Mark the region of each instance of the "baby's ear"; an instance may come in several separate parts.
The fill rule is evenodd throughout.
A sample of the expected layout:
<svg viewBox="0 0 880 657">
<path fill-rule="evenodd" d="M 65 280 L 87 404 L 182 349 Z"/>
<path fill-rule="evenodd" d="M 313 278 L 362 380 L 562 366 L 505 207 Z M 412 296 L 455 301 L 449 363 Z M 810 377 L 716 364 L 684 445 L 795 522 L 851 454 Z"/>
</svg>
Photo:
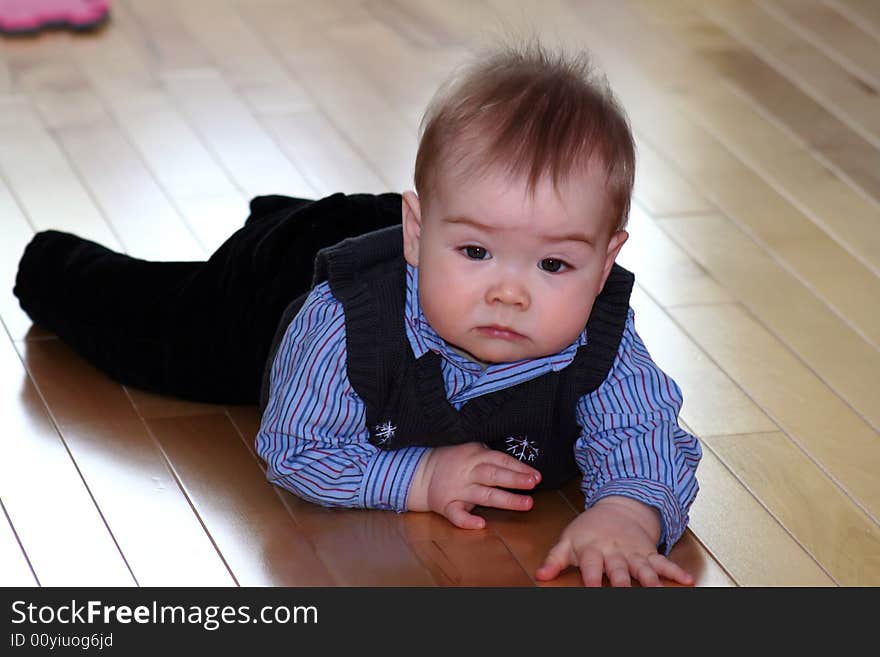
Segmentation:
<svg viewBox="0 0 880 657">
<path fill-rule="evenodd" d="M 600 291 L 603 288 L 621 248 L 627 240 L 630 235 L 624 230 L 617 230 L 612 234 L 607 247 L 606 252 L 602 281 L 599 287 Z"/>
<path fill-rule="evenodd" d="M 414 267 L 418 267 L 419 259 L 419 252 L 421 228 L 421 213 L 420 202 L 417 194 L 412 191 L 407 191 L 402 194 L 402 214 L 404 255 L 407 262 Z"/>
</svg>

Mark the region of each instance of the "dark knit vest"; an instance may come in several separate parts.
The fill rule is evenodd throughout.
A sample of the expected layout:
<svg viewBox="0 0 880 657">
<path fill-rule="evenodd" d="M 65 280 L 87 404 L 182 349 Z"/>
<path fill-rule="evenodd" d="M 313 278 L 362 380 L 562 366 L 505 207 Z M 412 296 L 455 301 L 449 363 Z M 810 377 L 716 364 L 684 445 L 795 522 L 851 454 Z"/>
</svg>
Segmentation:
<svg viewBox="0 0 880 657">
<path fill-rule="evenodd" d="M 430 350 L 416 360 L 405 332 L 406 263 L 403 257 L 401 226 L 394 226 L 346 240 L 321 251 L 316 258 L 314 286 L 327 280 L 334 296 L 344 308 L 347 345 L 347 373 L 352 386 L 365 405 L 371 443 L 382 449 L 396 449 L 408 446 L 443 446 L 475 441 L 517 457 L 542 473 L 541 487 L 559 487 L 577 473 L 573 447 L 581 432 L 575 414 L 578 399 L 598 388 L 610 372 L 624 330 L 634 276 L 616 264 L 594 305 L 587 324 L 587 344 L 578 349 L 572 363 L 558 372 L 550 372 L 523 383 L 469 400 L 457 411 L 447 399 L 441 369 L 441 357 Z M 270 352 L 261 401 L 264 408 L 268 394 L 268 371 L 283 334 L 306 298 L 301 296 L 286 309 Z"/>
</svg>

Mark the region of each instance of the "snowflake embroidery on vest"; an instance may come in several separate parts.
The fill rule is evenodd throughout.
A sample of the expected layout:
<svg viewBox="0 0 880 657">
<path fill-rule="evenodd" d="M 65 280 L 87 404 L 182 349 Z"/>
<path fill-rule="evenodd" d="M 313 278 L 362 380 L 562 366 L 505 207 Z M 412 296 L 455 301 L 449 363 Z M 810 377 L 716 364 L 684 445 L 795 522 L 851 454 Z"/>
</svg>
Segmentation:
<svg viewBox="0 0 880 657">
<path fill-rule="evenodd" d="M 385 444 L 395 437 L 396 429 L 396 425 L 395 427 L 390 420 L 374 427 L 379 444 Z"/>
<path fill-rule="evenodd" d="M 529 440 L 527 436 L 511 436 L 506 439 L 507 447 L 507 451 L 516 458 L 524 462 L 533 462 L 538 455 L 539 449 L 535 443 Z"/>
</svg>

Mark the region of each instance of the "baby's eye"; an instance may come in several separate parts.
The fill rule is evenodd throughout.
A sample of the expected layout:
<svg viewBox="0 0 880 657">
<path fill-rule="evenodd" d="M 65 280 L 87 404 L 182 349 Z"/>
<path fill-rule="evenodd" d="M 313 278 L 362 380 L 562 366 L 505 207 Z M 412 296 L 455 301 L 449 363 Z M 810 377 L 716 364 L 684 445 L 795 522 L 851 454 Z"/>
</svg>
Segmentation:
<svg viewBox="0 0 880 657">
<path fill-rule="evenodd" d="M 472 245 L 468 245 L 459 249 L 464 252 L 468 258 L 475 260 L 482 260 L 487 259 L 488 252 L 485 248 L 477 246 Z"/>
<path fill-rule="evenodd" d="M 561 260 L 552 258 L 545 258 L 540 262 L 539 267 L 541 270 L 551 273 L 558 273 L 564 269 L 571 268 L 568 264 Z"/>
</svg>

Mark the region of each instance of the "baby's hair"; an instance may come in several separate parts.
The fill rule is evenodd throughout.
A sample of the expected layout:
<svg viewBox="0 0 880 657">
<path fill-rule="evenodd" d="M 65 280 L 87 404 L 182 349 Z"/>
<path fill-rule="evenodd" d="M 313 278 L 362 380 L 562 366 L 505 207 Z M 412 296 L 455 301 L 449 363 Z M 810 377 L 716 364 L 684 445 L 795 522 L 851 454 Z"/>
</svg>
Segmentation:
<svg viewBox="0 0 880 657">
<path fill-rule="evenodd" d="M 436 190 L 438 172 L 449 165 L 464 167 L 459 170 L 463 177 L 479 175 L 500 164 L 514 179 L 527 175 L 528 190 L 531 195 L 542 177 L 548 174 L 554 186 L 577 172 L 584 171 L 594 154 L 605 169 L 607 186 L 616 218 L 615 229 L 623 229 L 627 222 L 635 170 L 635 146 L 626 115 L 614 96 L 605 77 L 596 72 L 586 51 L 569 54 L 562 51 L 550 52 L 536 39 L 528 39 L 522 46 L 504 45 L 494 48 L 458 70 L 442 85 L 429 104 L 421 123 L 414 182 L 423 204 L 429 203 L 430 194 Z"/>
</svg>

